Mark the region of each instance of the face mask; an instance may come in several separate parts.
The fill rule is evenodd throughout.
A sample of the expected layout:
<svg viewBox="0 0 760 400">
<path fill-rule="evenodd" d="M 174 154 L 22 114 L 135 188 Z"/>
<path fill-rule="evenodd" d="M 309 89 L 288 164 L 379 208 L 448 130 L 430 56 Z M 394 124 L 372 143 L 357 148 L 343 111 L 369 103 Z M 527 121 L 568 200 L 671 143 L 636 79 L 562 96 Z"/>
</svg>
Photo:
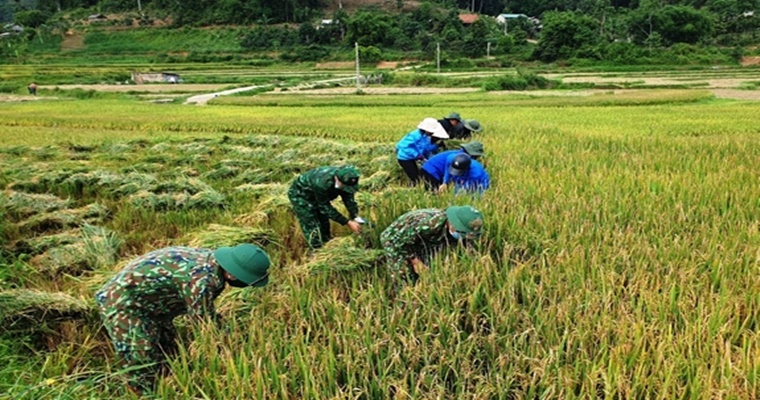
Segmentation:
<svg viewBox="0 0 760 400">
<path fill-rule="evenodd" d="M 462 239 L 462 235 L 457 231 L 453 231 L 455 232 L 449 232 L 452 238 L 454 238 L 456 240 L 460 240 Z"/>
<path fill-rule="evenodd" d="M 231 287 L 242 288 L 244 288 L 250 286 L 241 281 L 236 279 L 237 280 L 227 280 L 227 282 Z"/>
</svg>

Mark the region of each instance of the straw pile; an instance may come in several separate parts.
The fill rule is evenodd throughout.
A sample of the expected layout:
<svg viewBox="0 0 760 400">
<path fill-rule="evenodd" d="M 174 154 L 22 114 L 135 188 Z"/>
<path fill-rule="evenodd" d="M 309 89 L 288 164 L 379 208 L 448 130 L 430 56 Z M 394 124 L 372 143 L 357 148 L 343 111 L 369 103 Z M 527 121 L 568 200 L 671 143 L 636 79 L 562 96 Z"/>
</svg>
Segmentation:
<svg viewBox="0 0 760 400">
<path fill-rule="evenodd" d="M 63 273 L 78 275 L 87 270 L 92 270 L 111 267 L 115 262 L 120 248 L 124 241 L 114 233 L 104 228 L 85 224 L 81 229 L 77 238 L 69 244 L 50 248 L 45 252 L 34 257 L 30 260 L 30 264 L 46 274 L 53 276 Z"/>
<path fill-rule="evenodd" d="M 352 271 L 360 269 L 372 268 L 378 266 L 384 260 L 384 251 L 380 249 L 368 249 L 358 244 L 357 238 L 352 236 L 341 237 L 336 238 L 328 242 L 321 248 L 315 251 L 308 262 L 303 265 L 298 268 L 311 273 L 330 272 Z"/>
<path fill-rule="evenodd" d="M 226 246 L 232 246 L 243 243 L 254 243 L 262 246 L 275 241 L 275 233 L 271 230 L 257 227 L 247 228 L 230 226 L 215 224 L 211 224 L 204 230 L 190 234 L 187 238 L 187 242 L 190 247 L 209 248 L 216 248 Z"/>
<path fill-rule="evenodd" d="M 224 207 L 226 200 L 224 195 L 212 189 L 198 192 L 192 195 L 186 192 L 169 192 L 157 193 L 146 191 L 140 191 L 128 197 L 130 204 L 140 208 L 145 208 L 155 210 L 170 210 L 194 208 L 205 209 L 219 207 Z"/>
<path fill-rule="evenodd" d="M 0 193 L 0 202 L 5 210 L 18 218 L 23 218 L 35 214 L 69 208 L 71 201 L 67 199 L 65 200 L 53 195 L 47 194 L 34 194 L 12 191 L 7 191 L 4 193 Z"/>
<path fill-rule="evenodd" d="M 360 186 L 361 190 L 366 191 L 373 192 L 381 190 L 388 186 L 391 176 L 390 172 L 383 170 L 378 170 L 378 171 L 366 178 L 360 180 Z"/>
<path fill-rule="evenodd" d="M 62 293 L 55 293 L 26 289 L 15 289 L 13 290 L 0 291 L 0 325 L 4 331 L 39 330 L 49 324 L 69 320 L 80 320 L 95 316 L 95 305 Z"/>
<path fill-rule="evenodd" d="M 15 243 L 13 252 L 17 254 L 21 253 L 35 255 L 43 253 L 49 249 L 74 243 L 81 240 L 81 233 L 80 229 L 74 229 L 55 234 L 33 237 L 21 240 Z"/>
<path fill-rule="evenodd" d="M 104 206 L 97 203 L 94 203 L 81 208 L 60 210 L 46 213 L 38 214 L 18 223 L 18 227 L 21 232 L 28 233 L 37 233 L 53 231 L 81 226 L 88 223 L 99 223 L 105 220 L 109 215 L 108 209 Z"/>
</svg>

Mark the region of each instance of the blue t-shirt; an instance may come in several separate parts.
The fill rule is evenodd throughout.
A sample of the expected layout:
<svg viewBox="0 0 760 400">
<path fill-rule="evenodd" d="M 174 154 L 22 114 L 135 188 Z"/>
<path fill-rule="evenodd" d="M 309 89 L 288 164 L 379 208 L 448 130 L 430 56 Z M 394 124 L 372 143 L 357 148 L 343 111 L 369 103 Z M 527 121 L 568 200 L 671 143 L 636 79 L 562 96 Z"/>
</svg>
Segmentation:
<svg viewBox="0 0 760 400">
<path fill-rule="evenodd" d="M 424 159 L 429 158 L 436 149 L 437 151 L 437 146 L 432 143 L 429 137 L 425 135 L 418 129 L 417 129 L 405 135 L 396 145 L 397 155 L 397 159 L 402 161 Z"/>
</svg>

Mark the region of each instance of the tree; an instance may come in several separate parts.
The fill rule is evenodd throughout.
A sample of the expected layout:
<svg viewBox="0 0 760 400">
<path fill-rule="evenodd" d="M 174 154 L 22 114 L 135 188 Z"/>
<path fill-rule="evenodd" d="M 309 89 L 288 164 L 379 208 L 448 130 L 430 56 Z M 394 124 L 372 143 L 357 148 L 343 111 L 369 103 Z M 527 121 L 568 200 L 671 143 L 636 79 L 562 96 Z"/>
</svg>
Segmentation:
<svg viewBox="0 0 760 400">
<path fill-rule="evenodd" d="M 642 10 L 643 5 L 632 14 L 631 33 L 638 43 L 652 42 L 647 39 L 656 32 L 666 46 L 676 43 L 685 43 L 694 44 L 709 36 L 713 30 L 712 17 L 708 12 L 688 6 L 667 5 L 658 9 L 646 7 Z"/>
<path fill-rule="evenodd" d="M 596 31 L 597 27 L 597 23 L 593 18 L 571 12 L 549 12 L 544 15 L 543 24 L 543 28 L 536 53 L 536 57 L 544 61 L 554 61 L 558 59 L 567 59 L 575 56 L 577 51 L 584 47 L 593 46 L 599 43 L 599 37 Z"/>
</svg>

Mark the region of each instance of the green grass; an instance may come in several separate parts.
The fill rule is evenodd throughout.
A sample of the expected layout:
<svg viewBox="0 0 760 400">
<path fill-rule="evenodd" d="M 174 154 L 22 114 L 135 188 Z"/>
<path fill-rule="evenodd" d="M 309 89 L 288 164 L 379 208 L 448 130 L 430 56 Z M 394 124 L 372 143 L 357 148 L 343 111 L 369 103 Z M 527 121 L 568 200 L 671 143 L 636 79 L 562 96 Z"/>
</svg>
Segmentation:
<svg viewBox="0 0 760 400">
<path fill-rule="evenodd" d="M 125 241 L 118 254 L 121 262 L 156 247 L 184 243 L 215 224 L 243 228 L 267 228 L 277 239 L 266 245 L 275 265 L 270 285 L 258 290 L 228 290 L 216 303 L 228 324 L 221 329 L 179 321 L 185 350 L 172 361 L 173 374 L 160 380 L 157 396 L 164 398 L 610 398 L 756 398 L 760 387 L 758 269 L 760 197 L 757 168 L 760 150 L 756 103 L 712 100 L 706 92 L 641 90 L 631 94 L 547 98 L 485 93 L 426 96 L 256 96 L 219 99 L 207 107 L 142 104 L 124 100 L 99 99 L 0 104 L 0 187 L 19 182 L 72 201 L 77 208 L 98 200 L 113 214 L 103 225 Z M 390 179 L 359 200 L 363 213 L 377 225 L 364 235 L 376 247 L 381 230 L 409 209 L 471 203 L 486 215 L 485 235 L 475 248 L 446 251 L 431 261 L 431 273 L 399 296 L 403 308 L 389 298 L 390 279 L 385 268 L 304 273 L 310 259 L 291 210 L 278 197 L 283 185 L 307 167 L 345 161 L 357 163 L 364 176 L 388 170 Z M 73 323 L 53 329 L 42 342 L 35 336 L 0 339 L 2 391 L 9 398 L 127 398 L 105 334 L 91 324 Z M 437 197 L 401 187 L 401 172 L 392 159 L 392 144 L 426 116 L 441 117 L 452 111 L 480 121 L 493 186 L 481 199 Z M 28 259 L 5 252 L 1 287 L 17 286 L 59 292 L 87 299 L 116 268 L 96 268 L 82 276 L 63 275 L 53 280 L 35 272 Z M 128 182 L 155 191 L 176 187 L 190 175 L 224 195 L 226 206 L 155 211 L 130 204 Z M 62 176 L 76 169 L 103 171 L 132 180 L 100 179 L 82 188 Z M 21 239 L 19 212 L 5 210 L 0 201 L 4 242 Z M 347 228 L 335 227 L 337 236 L 349 236 Z"/>
</svg>

